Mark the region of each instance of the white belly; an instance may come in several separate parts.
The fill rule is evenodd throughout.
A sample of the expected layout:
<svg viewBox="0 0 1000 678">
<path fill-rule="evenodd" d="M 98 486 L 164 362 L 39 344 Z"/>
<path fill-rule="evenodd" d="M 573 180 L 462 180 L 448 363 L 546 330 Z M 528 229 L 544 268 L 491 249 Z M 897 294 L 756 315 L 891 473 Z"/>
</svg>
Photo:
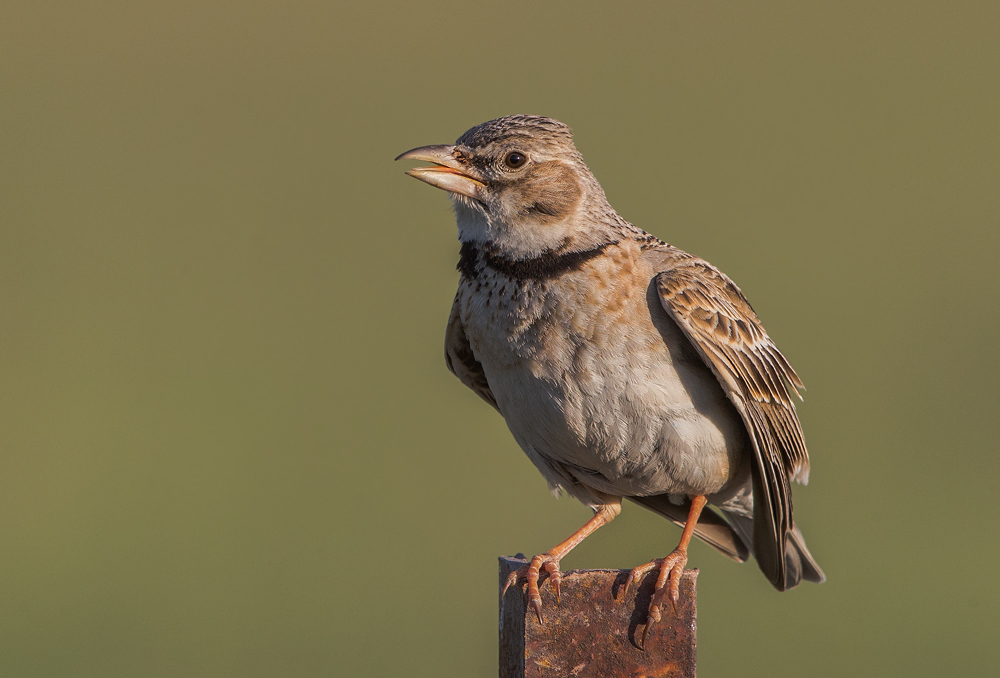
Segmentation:
<svg viewBox="0 0 1000 678">
<path fill-rule="evenodd" d="M 515 439 L 548 479 L 574 493 L 565 476 L 608 495 L 635 496 L 669 493 L 714 495 L 726 487 L 745 484 L 749 468 L 742 459 L 747 436 L 737 413 L 725 397 L 717 381 L 664 312 L 651 310 L 644 293 L 618 299 L 614 314 L 579 299 L 582 285 L 566 285 L 565 289 L 510 292 L 507 296 L 470 294 L 461 311 L 475 356 L 483 366 L 491 389 Z M 559 298 L 568 289 L 570 297 Z"/>
</svg>

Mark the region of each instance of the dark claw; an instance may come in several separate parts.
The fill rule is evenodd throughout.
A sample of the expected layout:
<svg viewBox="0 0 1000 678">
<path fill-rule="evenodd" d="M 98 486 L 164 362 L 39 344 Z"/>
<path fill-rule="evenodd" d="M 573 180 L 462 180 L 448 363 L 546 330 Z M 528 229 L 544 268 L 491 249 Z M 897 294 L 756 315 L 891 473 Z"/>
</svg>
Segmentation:
<svg viewBox="0 0 1000 678">
<path fill-rule="evenodd" d="M 633 581 L 633 577 L 631 573 L 630 573 L 626 580 L 625 584 L 623 588 L 623 594 L 622 598 L 623 600 L 627 599 L 630 587 Z"/>
<path fill-rule="evenodd" d="M 641 650 L 645 650 L 645 645 L 648 631 L 653 622 L 650 618 L 647 618 L 647 622 L 643 629 L 640 645 Z"/>
<path fill-rule="evenodd" d="M 539 624 L 543 623 L 542 613 L 541 611 L 542 607 L 541 600 L 537 599 L 538 600 L 531 600 L 530 603 L 536 613 Z"/>
<path fill-rule="evenodd" d="M 648 613 L 646 624 L 643 630 L 641 647 L 645 650 L 645 644 L 648 633 L 653 624 L 661 620 L 661 616 L 659 606 L 659 602 L 655 594 L 650 604 L 649 615 Z"/>
<path fill-rule="evenodd" d="M 502 599 L 509 587 L 516 584 L 520 577 L 526 574 L 527 568 L 523 567 L 510 573 L 501 591 L 501 597 Z"/>
</svg>

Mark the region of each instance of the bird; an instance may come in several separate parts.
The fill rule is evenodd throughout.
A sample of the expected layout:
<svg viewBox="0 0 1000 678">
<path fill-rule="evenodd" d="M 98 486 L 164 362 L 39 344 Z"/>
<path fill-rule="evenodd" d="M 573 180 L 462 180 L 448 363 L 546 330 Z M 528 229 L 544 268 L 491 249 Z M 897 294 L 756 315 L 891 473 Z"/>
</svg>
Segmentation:
<svg viewBox="0 0 1000 678">
<path fill-rule="evenodd" d="M 740 563 L 753 555 L 766 579 L 781 592 L 805 580 L 819 583 L 826 580 L 793 520 L 791 482 L 808 483 L 809 458 L 792 396 L 801 397 L 802 381 L 772 340 L 739 287 L 719 269 L 629 223 L 610 206 L 603 189 L 576 148 L 571 128 L 555 119 L 533 115 L 508 115 L 472 127 L 452 145 L 421 146 L 396 157 L 432 164 L 407 171 L 408 175 L 450 193 L 460 240 L 458 288 L 445 330 L 445 363 L 458 379 L 503 416 L 513 437 L 556 494 L 566 492 L 592 509 L 593 517 L 567 539 L 509 576 L 501 594 L 517 582 L 526 582 L 529 604 L 543 623 L 539 579 L 545 572 L 559 601 L 561 559 L 587 536 L 619 515 L 626 498 L 684 527 L 677 548 L 666 556 L 631 569 L 624 591 L 650 571 L 658 572 L 643 631 L 642 646 L 668 601 L 675 610 L 692 535 Z"/>
</svg>

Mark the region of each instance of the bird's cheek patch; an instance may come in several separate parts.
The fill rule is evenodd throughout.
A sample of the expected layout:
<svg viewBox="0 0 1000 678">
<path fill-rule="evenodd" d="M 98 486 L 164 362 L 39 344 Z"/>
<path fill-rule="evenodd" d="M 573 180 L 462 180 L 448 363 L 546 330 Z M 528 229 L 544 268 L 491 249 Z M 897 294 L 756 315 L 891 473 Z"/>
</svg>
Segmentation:
<svg viewBox="0 0 1000 678">
<path fill-rule="evenodd" d="M 527 212 L 539 218 L 542 223 L 559 221 L 571 213 L 581 198 L 582 190 L 571 168 L 557 161 L 552 161 L 537 165 L 531 169 L 523 181 L 523 203 Z"/>
</svg>

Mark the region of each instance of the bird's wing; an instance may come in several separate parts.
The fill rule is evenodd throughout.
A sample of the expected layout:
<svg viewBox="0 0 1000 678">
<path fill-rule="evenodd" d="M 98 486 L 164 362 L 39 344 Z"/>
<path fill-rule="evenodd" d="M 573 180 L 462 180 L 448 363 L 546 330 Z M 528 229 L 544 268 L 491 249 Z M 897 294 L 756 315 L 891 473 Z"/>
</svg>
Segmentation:
<svg viewBox="0 0 1000 678">
<path fill-rule="evenodd" d="M 663 308 L 680 327 L 718 379 L 727 395 L 742 417 L 753 446 L 754 553 L 762 570 L 779 590 L 785 589 L 785 542 L 793 527 L 789 478 L 805 483 L 808 477 L 808 457 L 800 424 L 790 397 L 789 389 L 797 395 L 802 382 L 768 336 L 752 308 L 737 286 L 727 276 L 706 262 L 670 247 L 669 260 L 655 279 L 656 289 Z"/>
<path fill-rule="evenodd" d="M 449 317 L 445 337 L 445 358 L 448 369 L 460 379 L 463 383 L 496 409 L 500 410 L 490 388 L 482 366 L 475 357 L 461 321 L 458 309 L 458 304 L 456 299 Z"/>
</svg>

